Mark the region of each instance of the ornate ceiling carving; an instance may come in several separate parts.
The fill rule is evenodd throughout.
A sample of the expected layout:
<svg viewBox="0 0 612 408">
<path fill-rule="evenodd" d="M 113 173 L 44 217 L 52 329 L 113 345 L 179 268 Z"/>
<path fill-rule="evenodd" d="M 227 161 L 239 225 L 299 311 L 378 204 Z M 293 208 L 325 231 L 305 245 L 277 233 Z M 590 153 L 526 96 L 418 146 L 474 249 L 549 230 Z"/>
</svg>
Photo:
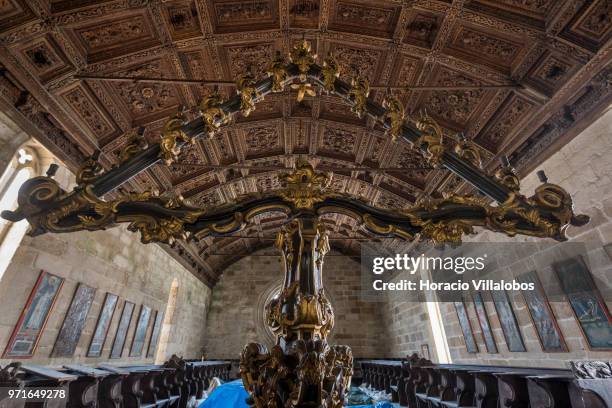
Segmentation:
<svg viewBox="0 0 612 408">
<path fill-rule="evenodd" d="M 176 83 L 112 82 L 73 79 L 75 73 L 110 76 L 204 79 L 230 81 L 249 70 L 261 78 L 276 50 L 285 53 L 305 35 L 321 58 L 333 52 L 346 79 L 359 74 L 367 76 L 375 87 L 370 96 L 381 102 L 387 85 L 402 87 L 485 86 L 465 89 L 394 89 L 412 116 L 424 109 L 442 125 L 449 139 L 461 132 L 481 146 L 486 167 L 494 169 L 501 154 L 508 154 L 519 169 L 527 172 L 576 133 L 611 101 L 612 4 L 605 0 L 403 0 L 108 0 L 0 0 L 0 105 L 73 169 L 97 148 L 102 150 L 101 160 L 107 167 L 118 163 L 121 149 L 142 125 L 149 143 L 158 142 L 163 121 L 181 105 L 192 109 L 187 114 L 193 118 L 198 102 L 211 91 L 209 86 Z M 294 94 L 285 93 L 266 98 L 249 117 L 239 117 L 210 140 L 199 141 L 183 153 L 181 161 L 171 166 L 157 165 L 132 180 L 124 189 L 178 191 L 200 207 L 223 205 L 244 194 L 279 188 L 282 169 L 291 167 L 299 156 L 309 156 L 319 167 L 335 170 L 331 188 L 384 208 L 406 207 L 422 196 L 467 187 L 443 170 L 431 170 L 407 144 L 393 142 L 372 119 L 358 119 L 338 97 L 323 95 L 296 103 Z M 257 222 L 239 237 L 213 238 L 175 248 L 174 255 L 205 281 L 212 284 L 227 265 L 259 247 L 269 245 L 277 227 L 285 221 L 283 213 L 258 215 Z M 348 254 L 358 254 L 359 241 L 368 235 L 348 217 L 336 216 L 324 220 L 333 228 L 332 245 Z M 517 83 L 521 88 L 510 90 L 490 87 Z M 236 91 L 231 87 L 221 87 L 224 97 Z"/>
</svg>

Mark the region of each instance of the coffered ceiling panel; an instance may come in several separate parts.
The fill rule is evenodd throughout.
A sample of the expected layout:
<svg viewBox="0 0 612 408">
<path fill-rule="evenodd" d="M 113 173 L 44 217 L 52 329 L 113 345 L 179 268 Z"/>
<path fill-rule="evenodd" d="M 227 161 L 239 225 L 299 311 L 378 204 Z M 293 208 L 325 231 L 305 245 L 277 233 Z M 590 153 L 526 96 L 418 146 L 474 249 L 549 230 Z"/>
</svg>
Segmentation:
<svg viewBox="0 0 612 408">
<path fill-rule="evenodd" d="M 388 91 L 400 97 L 411 120 L 425 110 L 443 126 L 446 146 L 452 147 L 460 132 L 480 146 L 486 169 L 494 171 L 501 155 L 508 155 L 520 171 L 530 171 L 611 103 L 612 3 L 606 0 L 427 0 L 405 1 L 379 0 L 115 0 L 0 0 L 0 105 L 73 170 L 96 149 L 102 150 L 101 161 L 107 168 L 120 162 L 121 151 L 142 125 L 147 143 L 157 143 L 166 118 L 183 105 L 189 118 L 196 118 L 198 102 L 214 87 L 199 83 L 124 81 L 74 78 L 75 74 L 114 77 L 231 81 L 219 89 L 225 99 L 236 92 L 231 84 L 238 75 L 250 71 L 262 79 L 275 52 L 287 55 L 291 47 L 306 37 L 321 60 L 331 52 L 338 61 L 343 80 L 365 75 L 374 87 L 369 95 L 379 103 Z M 158 190 L 161 194 L 180 193 L 193 204 L 207 209 L 235 201 L 244 195 L 281 188 L 281 175 L 300 158 L 308 158 L 320 169 L 334 172 L 331 190 L 390 210 L 405 207 L 425 196 L 470 188 L 444 170 L 430 168 L 408 143 L 393 142 L 373 118 L 358 118 L 341 99 L 324 93 L 297 103 L 294 90 L 267 96 L 248 117 L 237 115 L 220 133 L 185 149 L 179 162 L 169 166 L 157 164 L 121 187 L 125 190 Z M 212 286 L 227 265 L 258 248 L 272 244 L 276 229 L 286 221 L 285 214 L 272 213 L 259 215 L 255 223 L 236 236 L 179 244 L 170 250 L 198 277 Z M 368 238 L 364 228 L 344 215 L 325 217 L 331 229 L 334 247 L 353 256 L 359 253 L 359 239 Z M 402 245 L 396 240 L 386 240 L 390 246 Z"/>
</svg>

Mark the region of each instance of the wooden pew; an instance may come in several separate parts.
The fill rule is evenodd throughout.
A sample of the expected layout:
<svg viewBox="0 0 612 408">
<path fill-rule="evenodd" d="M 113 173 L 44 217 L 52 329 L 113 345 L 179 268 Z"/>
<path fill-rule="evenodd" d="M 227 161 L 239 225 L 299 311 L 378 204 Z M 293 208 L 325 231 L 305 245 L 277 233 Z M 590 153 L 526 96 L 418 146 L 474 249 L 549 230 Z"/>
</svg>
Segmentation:
<svg viewBox="0 0 612 408">
<path fill-rule="evenodd" d="M 612 378 L 612 362 L 598 361 L 577 361 L 569 363 L 575 378 L 569 386 L 569 391 L 571 403 L 573 408 L 608 408 L 612 407 L 612 388 L 611 384 Z"/>
<path fill-rule="evenodd" d="M 122 384 L 125 378 L 129 375 L 129 371 L 117 367 L 105 365 L 100 365 L 98 368 L 108 373 L 108 375 L 103 378 L 98 388 L 98 408 L 120 408 L 123 402 L 122 389 Z"/>
<path fill-rule="evenodd" d="M 105 371 L 77 364 L 69 364 L 62 366 L 65 368 L 61 371 L 78 377 L 69 384 L 69 397 L 68 406 L 71 408 L 88 408 L 97 406 L 99 386 L 102 379 L 106 377 L 109 373 Z"/>
<path fill-rule="evenodd" d="M 400 379 L 395 380 L 397 361 L 383 360 L 365 360 L 360 362 L 364 381 L 378 389 L 388 390 L 389 384 L 393 392 L 397 383 L 398 397 L 401 406 L 424 408 L 575 408 L 612 408 L 612 365 L 607 362 L 589 362 L 597 365 L 598 371 L 586 373 L 582 362 L 582 372 L 573 375 L 570 370 L 560 369 L 500 366 L 447 364 L 437 365 L 413 355 L 401 363 Z"/>
<path fill-rule="evenodd" d="M 78 376 L 71 374 L 62 372 L 52 369 L 35 365 L 23 365 L 19 368 L 27 374 L 24 378 L 24 386 L 23 388 L 26 393 L 29 391 L 56 389 L 64 392 L 65 398 L 51 398 L 26 400 L 24 404 L 24 408 L 61 408 L 66 407 L 70 398 L 69 391 L 69 386 L 71 382 L 77 380 Z"/>
</svg>

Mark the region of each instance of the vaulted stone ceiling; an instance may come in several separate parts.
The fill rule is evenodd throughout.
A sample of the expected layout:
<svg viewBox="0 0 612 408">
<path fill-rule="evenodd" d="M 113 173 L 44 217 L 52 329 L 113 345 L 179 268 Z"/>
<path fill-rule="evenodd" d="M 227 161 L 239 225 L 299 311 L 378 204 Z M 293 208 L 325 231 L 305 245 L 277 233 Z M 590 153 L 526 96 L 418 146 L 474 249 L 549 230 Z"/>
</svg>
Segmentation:
<svg viewBox="0 0 612 408">
<path fill-rule="evenodd" d="M 117 163 L 120 150 L 141 125 L 150 144 L 158 141 L 163 121 L 181 105 L 192 108 L 191 115 L 211 86 L 173 83 L 114 82 L 74 79 L 75 74 L 110 76 L 202 79 L 229 81 L 250 68 L 261 78 L 276 49 L 286 54 L 305 35 L 321 57 L 333 52 L 341 67 L 343 78 L 366 75 L 377 88 L 370 95 L 380 102 L 388 87 L 432 87 L 436 89 L 391 89 L 400 96 L 412 117 L 424 109 L 444 126 L 450 144 L 460 131 L 481 146 L 487 169 L 493 170 L 501 154 L 507 154 L 518 169 L 527 172 L 588 124 L 611 100 L 612 1 L 606 0 L 249 0 L 120 0 L 116 1 L 70 0 L 0 0 L 0 102 L 5 110 L 73 169 L 97 148 L 102 151 L 101 161 L 108 167 Z M 198 206 L 209 207 L 231 202 L 243 194 L 279 188 L 279 175 L 301 156 L 313 159 L 320 169 L 334 170 L 333 189 L 381 207 L 396 208 L 407 206 L 422 196 L 467 188 L 444 170 L 431 170 L 407 144 L 392 142 L 372 119 L 358 119 L 339 99 L 329 96 L 315 97 L 298 104 L 290 92 L 267 97 L 248 118 L 239 116 L 214 139 L 201 141 L 183 153 L 181 162 L 171 166 L 155 165 L 123 188 L 130 190 L 178 191 Z M 281 214 L 265 214 L 238 237 L 208 239 L 175 247 L 174 254 L 206 283 L 213 284 L 227 265 L 260 247 L 269 245 L 276 229 L 285 221 Z M 334 232 L 332 244 L 346 253 L 358 255 L 359 239 L 368 237 L 353 220 L 342 216 L 327 220 Z M 230 86 L 221 88 L 226 97 L 235 90 Z M 442 89 L 451 86 L 476 86 L 470 89 Z M 494 86 L 515 85 L 515 89 Z"/>
</svg>

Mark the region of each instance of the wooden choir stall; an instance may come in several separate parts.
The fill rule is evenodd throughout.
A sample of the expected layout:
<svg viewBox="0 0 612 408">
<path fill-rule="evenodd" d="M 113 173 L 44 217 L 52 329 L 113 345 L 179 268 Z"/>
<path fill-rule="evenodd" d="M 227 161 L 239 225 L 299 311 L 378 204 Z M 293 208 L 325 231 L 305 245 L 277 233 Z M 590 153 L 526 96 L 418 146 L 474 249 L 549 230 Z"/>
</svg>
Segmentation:
<svg viewBox="0 0 612 408">
<path fill-rule="evenodd" d="M 407 360 L 359 360 L 361 376 L 360 382 L 393 395 L 393 401 L 410 408 L 606 408 L 612 408 L 612 366 L 611 362 L 588 361 L 571 363 L 571 369 L 559 369 L 501 366 L 446 364 L 436 364 L 412 354 Z"/>
<path fill-rule="evenodd" d="M 33 365 L 13 363 L 0 370 L 0 407 L 5 408 L 121 408 L 185 408 L 202 399 L 211 379 L 215 377 L 225 380 L 230 380 L 231 361 L 186 361 L 175 356 L 162 365 L 136 365 L 130 366 L 99 364 L 96 368 L 75 364 L 71 364 L 55 369 Z M 54 395 L 44 395 L 52 391 Z"/>
</svg>

